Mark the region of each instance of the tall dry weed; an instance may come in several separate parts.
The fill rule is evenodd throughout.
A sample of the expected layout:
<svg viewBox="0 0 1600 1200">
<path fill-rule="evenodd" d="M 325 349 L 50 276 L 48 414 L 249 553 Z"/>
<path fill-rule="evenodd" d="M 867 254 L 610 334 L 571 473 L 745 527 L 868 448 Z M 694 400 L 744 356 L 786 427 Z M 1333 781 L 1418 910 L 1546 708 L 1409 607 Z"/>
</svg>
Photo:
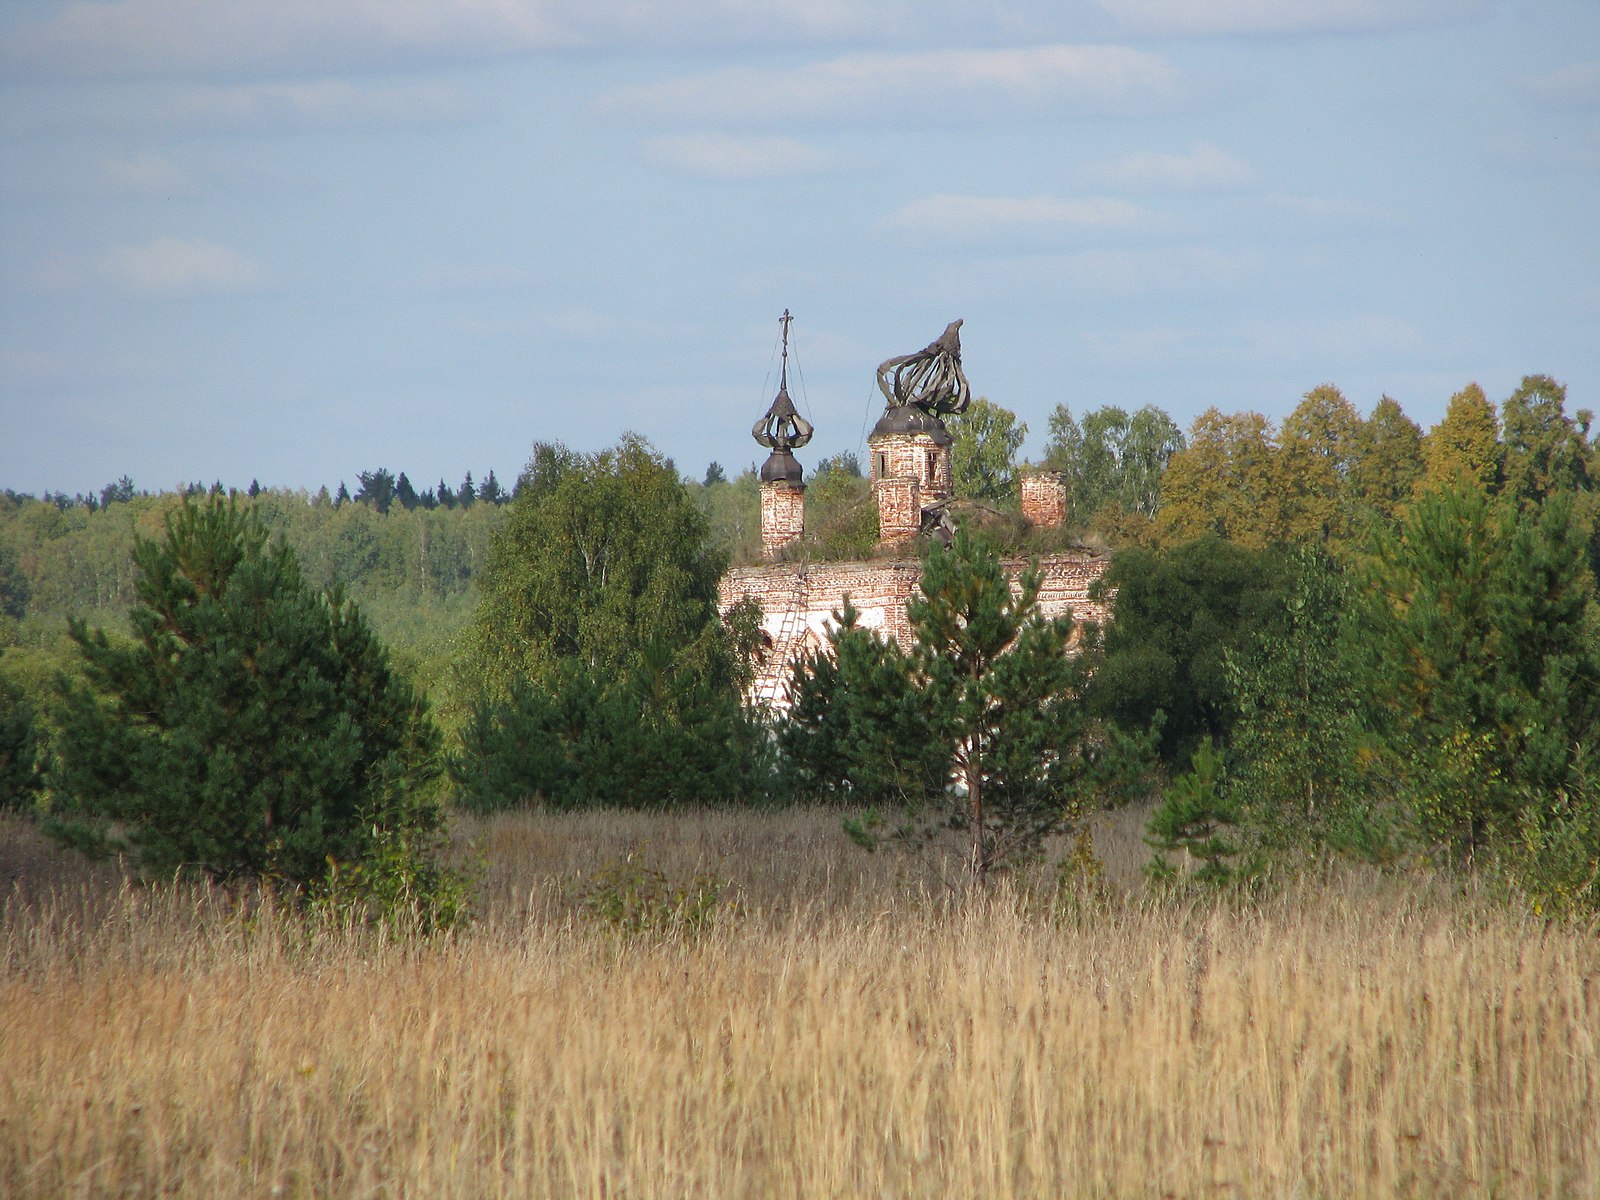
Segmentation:
<svg viewBox="0 0 1600 1200">
<path fill-rule="evenodd" d="M 1594 1196 L 1600 1188 L 1600 944 L 1594 930 L 1532 922 L 1441 889 L 1409 890 L 1396 880 L 1344 878 L 1250 904 L 1155 903 L 1134 892 L 1098 905 L 1053 905 L 1020 882 L 964 904 L 895 878 L 896 866 L 845 847 L 831 815 L 499 817 L 474 829 L 490 863 L 486 920 L 463 936 L 399 944 L 267 908 L 246 913 L 196 891 L 123 889 L 103 876 L 13 890 L 0 925 L 0 1194 L 21 1197 L 122 1195 L 412 1197 Z M 571 902 L 572 884 L 637 846 L 668 880 L 716 872 L 742 891 L 739 913 L 691 938 L 619 938 Z"/>
</svg>

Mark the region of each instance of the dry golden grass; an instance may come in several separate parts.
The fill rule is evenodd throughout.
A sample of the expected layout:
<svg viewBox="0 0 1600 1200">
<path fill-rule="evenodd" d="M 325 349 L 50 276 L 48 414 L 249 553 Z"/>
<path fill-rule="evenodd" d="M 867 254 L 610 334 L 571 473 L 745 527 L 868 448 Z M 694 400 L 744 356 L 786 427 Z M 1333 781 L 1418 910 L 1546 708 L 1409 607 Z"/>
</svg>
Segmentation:
<svg viewBox="0 0 1600 1200">
<path fill-rule="evenodd" d="M 1595 1196 L 1600 1193 L 1600 942 L 1593 929 L 1543 925 L 1433 889 L 1349 877 L 1247 907 L 1159 904 L 1136 896 L 1055 904 L 1044 889 L 1013 885 L 960 907 L 896 879 L 896 864 L 849 848 L 826 813 L 762 816 L 517 816 L 475 826 L 490 859 L 485 920 L 455 940 L 403 945 L 271 914 L 248 921 L 192 891 L 120 888 L 110 873 L 64 863 L 17 823 L 0 824 L 0 878 L 15 877 L 0 917 L 0 1194 L 8 1196 L 653 1197 L 1108 1197 Z M 700 937 L 620 938 L 574 909 L 572 880 L 641 845 L 640 856 L 675 880 L 706 870 L 735 881 L 744 903 Z M 1124 871 L 1141 855 L 1128 830 L 1107 832 L 1107 858 Z"/>
</svg>

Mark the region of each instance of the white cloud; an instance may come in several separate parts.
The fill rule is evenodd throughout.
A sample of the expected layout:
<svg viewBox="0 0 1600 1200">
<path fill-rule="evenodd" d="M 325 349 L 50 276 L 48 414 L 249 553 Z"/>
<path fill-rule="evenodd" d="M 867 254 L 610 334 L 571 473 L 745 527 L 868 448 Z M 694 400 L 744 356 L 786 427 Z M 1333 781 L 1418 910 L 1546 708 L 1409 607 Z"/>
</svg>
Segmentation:
<svg viewBox="0 0 1600 1200">
<path fill-rule="evenodd" d="M 1090 168 L 1089 177 L 1104 185 L 1139 189 L 1188 191 L 1231 190 L 1247 187 L 1255 181 L 1255 172 L 1248 162 L 1209 143 L 1196 141 L 1185 154 L 1133 153 Z"/>
<path fill-rule="evenodd" d="M 259 264 L 229 247 L 214 243 L 163 236 L 142 245 L 119 247 L 103 257 L 97 264 L 100 275 L 110 283 L 136 293 L 169 297 L 236 293 L 251 290 L 263 282 L 266 273 Z"/>
<path fill-rule="evenodd" d="M 1402 28 L 1452 22 L 1477 15 L 1485 9 L 1488 0 L 1097 0 L 1099 6 L 1129 27 L 1148 33 L 1208 35 L 1212 34 L 1334 32 Z"/>
<path fill-rule="evenodd" d="M 1526 86 L 1529 92 L 1542 101 L 1559 106 L 1582 107 L 1600 107 L 1600 59 L 1568 66 L 1528 80 Z"/>
<path fill-rule="evenodd" d="M 256 72 L 304 73 L 343 68 L 413 64 L 468 54 L 475 57 L 558 44 L 565 40 L 545 15 L 546 5 L 528 0 L 336 0 L 114 0 L 108 3 L 73 3 L 52 18 L 16 27 L 3 43 L 4 60 L 20 68 L 58 74 L 119 76 Z"/>
<path fill-rule="evenodd" d="M 1391 224 L 1395 218 L 1390 212 L 1362 200 L 1346 197 L 1320 197 L 1278 192 L 1253 199 L 1250 205 L 1261 208 L 1269 215 L 1307 225 L 1324 226 L 1370 226 Z"/>
<path fill-rule="evenodd" d="M 1144 250 L 1094 250 L 1067 256 L 1061 264 L 1061 277 L 1078 290 L 1093 294 L 1128 296 L 1232 292 L 1259 274 L 1259 261 L 1253 253 L 1228 253 L 1209 246 L 1181 246 Z"/>
<path fill-rule="evenodd" d="M 224 129 L 301 127 L 334 128 L 451 123 L 472 116 L 472 105 L 456 89 L 436 84 L 400 85 L 364 85 L 334 79 L 313 82 L 188 88 L 173 99 L 162 115 L 162 124 Z"/>
<path fill-rule="evenodd" d="M 119 194 L 149 196 L 171 196 L 187 194 L 192 188 L 188 178 L 169 158 L 154 154 L 143 154 L 126 157 L 111 157 L 102 161 L 100 176 L 102 185 L 107 191 Z"/>
<path fill-rule="evenodd" d="M 1017 197 L 992 197 L 939 194 L 915 200 L 901 207 L 889 219 L 890 224 L 917 233 L 980 239 L 1014 233 L 1058 230 L 1127 229 L 1150 225 L 1153 221 L 1148 211 L 1123 200 L 1111 198 L 1064 199 L 1051 196 Z"/>
<path fill-rule="evenodd" d="M 1117 46 L 1051 45 L 1002 50 L 954 50 L 853 54 L 788 69 L 767 70 L 734 67 L 612 93 L 595 104 L 597 112 L 646 120 L 739 123 L 828 118 L 856 121 L 890 117 L 983 116 L 1066 108 L 1086 112 L 1143 112 L 1171 105 L 1180 91 L 1175 71 L 1160 56 Z"/>
<path fill-rule="evenodd" d="M 1224 248 L 1201 244 L 1165 243 L 1159 246 L 1102 248 L 1050 253 L 996 253 L 977 258 L 963 258 L 952 275 L 953 285 L 990 301 L 1058 307 L 1063 304 L 1134 298 L 1170 298 L 1211 299 L 1236 295 L 1259 284 L 1265 275 L 1261 255 L 1252 249 Z"/>
<path fill-rule="evenodd" d="M 765 179 L 826 173 L 839 167 L 839 159 L 833 153 L 799 140 L 780 136 L 739 136 L 709 131 L 650 138 L 645 143 L 646 157 L 652 162 L 674 172 L 695 177 L 734 180 Z"/>
<path fill-rule="evenodd" d="M 832 44 L 959 46 L 1052 40 L 1083 26 L 1081 13 L 1051 0 L 675 0 L 671 4 L 639 0 L 76 0 L 46 18 L 17 23 L 0 44 L 0 61 L 21 72 L 56 76 L 299 75 L 484 61 L 551 50 L 684 47 L 694 50 Z"/>
<path fill-rule="evenodd" d="M 1387 313 L 1359 313 L 1334 314 L 1318 319 L 1248 320 L 1218 324 L 1078 331 L 1077 340 L 1099 362 L 1182 362 L 1251 363 L 1255 371 L 1288 363 L 1302 370 L 1309 361 L 1313 373 L 1323 372 L 1326 378 L 1342 374 L 1358 365 L 1377 362 L 1393 373 L 1397 362 L 1409 361 L 1434 347 L 1413 323 Z"/>
</svg>

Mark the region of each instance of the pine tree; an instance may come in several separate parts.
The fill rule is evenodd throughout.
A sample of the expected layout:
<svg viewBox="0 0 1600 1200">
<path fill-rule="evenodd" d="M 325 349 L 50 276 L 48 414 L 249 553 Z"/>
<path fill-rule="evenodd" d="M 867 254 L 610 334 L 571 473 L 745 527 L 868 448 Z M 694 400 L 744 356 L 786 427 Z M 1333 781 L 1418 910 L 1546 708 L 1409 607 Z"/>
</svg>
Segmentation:
<svg viewBox="0 0 1600 1200">
<path fill-rule="evenodd" d="M 134 484 L 129 476 L 124 475 L 115 482 L 105 486 L 100 493 L 99 506 L 103 508 L 115 503 L 125 503 L 133 499 L 135 492 Z"/>
<path fill-rule="evenodd" d="M 477 498 L 477 493 L 473 483 L 471 472 L 467 472 L 461 485 L 456 494 L 457 503 L 464 508 L 470 508 Z"/>
<path fill-rule="evenodd" d="M 456 507 L 456 498 L 454 492 L 441 477 L 436 489 L 437 506 L 446 509 L 452 509 Z"/>
<path fill-rule="evenodd" d="M 0 675 L 0 810 L 30 808 L 39 797 L 43 784 L 39 763 L 39 726 L 36 707 L 26 694 L 4 677 Z"/>
<path fill-rule="evenodd" d="M 414 510 L 420 503 L 419 497 L 404 471 L 399 474 L 395 483 L 393 499 L 399 502 L 403 509 L 407 511 Z"/>
<path fill-rule="evenodd" d="M 981 884 L 1000 865 L 1036 855 L 1045 838 L 1066 828 L 1100 797 L 1126 788 L 1144 761 L 1145 743 L 1119 737 L 1089 721 L 1080 702 L 1083 664 L 1066 653 L 1074 631 L 1071 618 L 1043 618 L 1037 604 L 1041 576 L 1025 570 L 1015 593 L 997 558 L 962 529 L 948 552 L 932 548 L 923 561 L 920 593 L 906 608 L 915 643 L 907 655 L 869 641 L 878 637 L 843 625 L 831 638 L 836 654 L 832 668 L 817 658 L 795 677 L 796 720 L 812 727 L 785 731 L 788 744 L 819 733 L 825 741 L 807 753 L 814 763 L 834 747 L 861 767 L 865 777 L 899 792 L 903 815 L 890 837 L 913 846 L 935 844 L 947 834 L 959 837 L 968 878 Z M 875 846 L 877 833 L 870 820 L 851 827 L 856 840 Z M 844 718 L 830 722 L 826 712 L 834 704 L 846 705 Z"/>
<path fill-rule="evenodd" d="M 1382 540 L 1372 562 L 1375 586 L 1392 613 L 1377 647 L 1377 662 L 1388 666 L 1379 691 L 1407 742 L 1411 799 L 1423 831 L 1464 861 L 1513 840 L 1554 796 L 1593 794 L 1595 734 L 1600 733 L 1600 654 L 1590 630 L 1593 581 L 1587 563 L 1588 528 L 1574 517 L 1571 495 L 1559 494 L 1536 509 L 1522 509 L 1513 497 L 1490 499 L 1469 475 L 1452 488 L 1426 491 L 1408 515 L 1398 536 Z"/>
<path fill-rule="evenodd" d="M 351 496 L 347 489 L 345 482 L 341 480 L 337 491 L 334 498 L 334 507 L 338 508 L 351 501 Z"/>
<path fill-rule="evenodd" d="M 928 712 L 912 682 L 912 664 L 897 643 L 859 625 L 859 613 L 846 595 L 842 609 L 835 613 L 827 644 L 807 652 L 794 662 L 788 688 L 790 705 L 778 730 L 784 765 L 798 794 L 858 806 L 923 809 L 943 793 L 949 778 L 948 754 L 930 729 Z"/>
<path fill-rule="evenodd" d="M 1164 855 L 1179 852 L 1199 864 L 1193 875 L 1198 882 L 1214 885 L 1232 883 L 1252 873 L 1251 865 L 1239 862 L 1244 845 L 1240 827 L 1246 819 L 1235 792 L 1229 787 L 1224 755 L 1209 739 L 1196 748 L 1189 771 L 1173 780 L 1147 825 L 1146 841 L 1157 851 L 1148 865 L 1148 872 L 1159 881 L 1175 879 L 1179 872 Z"/>
<path fill-rule="evenodd" d="M 369 503 L 381 514 L 386 514 L 394 499 L 396 483 L 394 476 L 386 469 L 380 468 L 376 470 L 360 472 L 358 476 L 360 487 L 355 496 L 356 501 Z"/>
<path fill-rule="evenodd" d="M 491 469 L 478 489 L 477 496 L 479 501 L 487 504 L 498 505 L 504 503 L 507 498 L 492 469 Z"/>
<path fill-rule="evenodd" d="M 161 541 L 140 541 L 135 551 L 138 579 L 130 642 L 72 623 L 88 685 L 67 687 L 51 787 L 60 799 L 50 826 L 59 838 L 91 851 L 131 850 L 142 868 L 156 876 L 187 868 L 222 879 L 273 878 L 297 887 L 326 879 L 331 864 L 364 864 L 381 847 L 426 848 L 443 820 L 427 789 L 436 772 L 437 734 L 421 700 L 389 664 L 386 653 L 359 612 L 338 595 L 320 596 L 307 587 L 290 550 L 270 545 L 258 520 L 229 501 L 214 498 L 176 510 Z"/>
</svg>

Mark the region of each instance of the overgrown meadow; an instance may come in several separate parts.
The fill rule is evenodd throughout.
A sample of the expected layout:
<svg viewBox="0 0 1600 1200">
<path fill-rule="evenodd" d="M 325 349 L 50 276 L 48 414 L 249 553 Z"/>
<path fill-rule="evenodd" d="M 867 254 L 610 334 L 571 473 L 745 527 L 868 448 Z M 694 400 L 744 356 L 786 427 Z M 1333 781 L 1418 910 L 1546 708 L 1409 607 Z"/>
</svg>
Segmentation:
<svg viewBox="0 0 1600 1200">
<path fill-rule="evenodd" d="M 671 1197 L 863 1196 L 1592 1197 L 1600 1186 L 1600 942 L 1594 925 L 1539 922 L 1450 882 L 1351 871 L 1231 899 L 1151 891 L 1139 878 L 1141 812 L 1096 820 L 1097 873 L 1080 847 L 1054 847 L 1056 866 L 1016 874 L 962 905 L 907 858 L 864 854 L 841 836 L 837 812 L 807 808 L 766 814 L 517 813 L 457 822 L 457 855 L 479 871 L 480 920 L 451 935 L 382 934 L 274 905 L 269 897 L 171 885 L 138 887 L 43 842 L 32 825 L 8 816 L 0 841 L 0 1192 L 8 1196 Z"/>
<path fill-rule="evenodd" d="M 761 644 L 756 612 L 718 607 L 726 563 L 754 549 L 755 476 L 691 483 L 636 434 L 594 455 L 538 442 L 513 497 L 362 472 L 359 493 L 138 496 L 127 478 L 91 498 L 0 496 L 0 1196 L 389 1197 L 1598 1197 L 1600 1186 L 1600 449 L 1554 379 L 1529 375 L 1499 410 L 1472 384 L 1426 436 L 1386 397 L 1365 418 L 1333 387 L 1314 388 L 1278 430 L 1262 414 L 1202 414 L 1186 440 L 1158 409 L 1055 412 L 1047 461 L 1067 490 L 1070 530 L 1029 531 L 1008 507 L 1022 427 L 993 404 L 953 428 L 956 536 L 926 544 L 909 648 L 855 627 L 847 604 L 827 653 L 802 657 L 780 721 L 740 701 Z M 1036 612 L 1037 577 L 1006 578 L 996 554 L 1040 549 L 1034 538 L 1101 537 L 1112 623 L 1083 635 Z M 798 560 L 878 553 L 868 484 L 846 454 L 816 473 Z"/>
</svg>

